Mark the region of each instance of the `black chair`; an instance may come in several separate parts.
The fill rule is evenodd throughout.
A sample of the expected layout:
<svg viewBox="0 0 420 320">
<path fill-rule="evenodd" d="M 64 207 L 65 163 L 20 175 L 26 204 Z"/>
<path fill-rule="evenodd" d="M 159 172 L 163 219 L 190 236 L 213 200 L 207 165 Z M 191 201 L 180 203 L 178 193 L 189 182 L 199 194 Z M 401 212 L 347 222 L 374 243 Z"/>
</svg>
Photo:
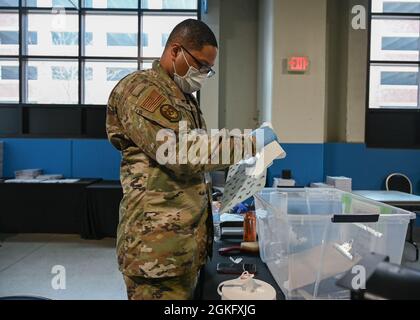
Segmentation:
<svg viewBox="0 0 420 320">
<path fill-rule="evenodd" d="M 413 194 L 413 188 L 412 183 L 409 178 L 405 175 L 400 173 L 395 173 L 390 175 L 389 175 L 386 180 L 386 190 L 389 191 L 398 191 L 406 193 Z"/>
<path fill-rule="evenodd" d="M 398 191 L 410 194 L 413 194 L 413 186 L 411 181 L 406 175 L 399 173 L 393 173 L 387 177 L 386 182 L 386 191 Z M 414 224 L 415 220 L 411 220 L 409 225 L 410 229 L 410 233 L 408 242 L 414 246 L 416 251 L 416 258 L 415 262 L 419 260 L 419 249 L 417 245 L 414 241 L 413 235 L 414 229 Z M 419 215 L 419 212 L 413 212 L 417 215 Z"/>
</svg>

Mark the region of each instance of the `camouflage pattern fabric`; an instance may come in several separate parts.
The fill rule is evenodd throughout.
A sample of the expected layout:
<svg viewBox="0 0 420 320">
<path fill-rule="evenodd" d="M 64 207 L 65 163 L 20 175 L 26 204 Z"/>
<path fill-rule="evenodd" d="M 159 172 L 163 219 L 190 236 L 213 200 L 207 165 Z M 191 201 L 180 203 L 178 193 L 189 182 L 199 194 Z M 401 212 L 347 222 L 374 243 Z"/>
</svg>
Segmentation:
<svg viewBox="0 0 420 320">
<path fill-rule="evenodd" d="M 117 237 L 117 253 L 119 268 L 126 278 L 161 279 L 189 277 L 204 265 L 212 251 L 212 227 L 210 199 L 210 184 L 206 182 L 204 173 L 228 167 L 228 165 L 192 163 L 182 164 L 177 163 L 164 165 L 159 164 L 156 158 L 157 151 L 162 142 L 157 142 L 156 135 L 162 129 L 171 129 L 175 134 L 179 134 L 179 121 L 187 121 L 189 130 L 193 130 L 199 137 L 206 128 L 205 122 L 196 99 L 191 95 L 184 95 L 174 82 L 160 66 L 159 61 L 155 61 L 151 70 L 133 72 L 121 80 L 112 91 L 108 102 L 106 127 L 109 140 L 122 154 L 122 159 L 120 172 L 124 195 L 120 207 L 120 220 Z M 235 138 L 230 136 L 228 131 L 222 131 L 232 150 L 239 148 Z M 213 157 L 214 144 L 209 143 L 209 157 Z M 192 141 L 188 143 L 189 151 L 196 143 Z M 232 151 L 230 163 L 236 162 Z M 243 156 L 244 151 L 242 146 L 240 152 Z M 132 287 L 128 281 L 128 288 Z"/>
<path fill-rule="evenodd" d="M 130 277 L 124 276 L 124 280 L 126 284 L 128 297 L 129 300 L 192 300 L 198 279 L 198 273 L 190 272 L 189 273 L 176 277 L 153 279 L 149 279 L 141 277 Z"/>
</svg>

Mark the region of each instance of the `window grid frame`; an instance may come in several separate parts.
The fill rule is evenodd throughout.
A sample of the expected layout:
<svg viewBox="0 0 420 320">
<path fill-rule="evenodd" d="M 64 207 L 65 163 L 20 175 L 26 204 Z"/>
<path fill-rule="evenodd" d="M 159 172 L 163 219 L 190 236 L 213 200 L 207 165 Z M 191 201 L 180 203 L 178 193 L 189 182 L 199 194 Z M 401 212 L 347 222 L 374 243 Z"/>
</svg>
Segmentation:
<svg viewBox="0 0 420 320">
<path fill-rule="evenodd" d="M 24 5 L 25 0 L 18 0 L 18 7 L 8 6 L 0 6 L 0 13 L 18 13 L 18 32 L 19 46 L 17 55 L 0 55 L 0 60 L 17 60 L 19 64 L 19 101 L 15 103 L 6 103 L 0 102 L 0 108 L 5 107 L 20 107 L 23 109 L 30 107 L 58 107 L 83 109 L 88 108 L 103 108 L 107 104 L 89 104 L 83 103 L 85 100 L 85 63 L 91 61 L 124 61 L 137 63 L 137 70 L 140 70 L 143 63 L 152 61 L 160 57 L 142 57 L 142 26 L 143 16 L 152 14 L 169 15 L 186 15 L 184 16 L 196 15 L 197 19 L 201 21 L 201 0 L 197 0 L 197 9 L 150 9 L 142 8 L 142 1 L 138 0 L 138 8 L 83 8 L 84 0 L 78 0 L 78 8 L 64 7 L 65 11 L 78 16 L 78 56 L 38 55 L 30 55 L 25 52 L 27 33 L 22 31 L 27 30 L 27 18 L 29 13 L 50 13 L 55 7 L 32 7 Z M 133 57 L 113 56 L 86 56 L 84 51 L 85 47 L 85 16 L 92 14 L 123 14 L 134 15 L 138 17 L 137 32 L 137 56 Z M 28 103 L 27 100 L 28 87 L 27 74 L 28 61 L 32 59 L 52 61 L 56 60 L 71 61 L 77 61 L 78 67 L 78 92 L 77 103 L 70 104 L 40 103 Z M 24 110 L 22 112 L 22 125 L 25 131 L 27 122 Z"/>
<path fill-rule="evenodd" d="M 372 22 L 374 19 L 395 18 L 402 18 L 401 20 L 407 20 L 403 18 L 413 18 L 419 21 L 419 42 L 420 40 L 420 13 L 407 13 L 385 12 L 372 12 L 372 4 L 373 0 L 370 0 L 368 6 L 368 45 L 367 62 L 366 97 L 366 123 L 368 122 L 367 119 L 369 113 L 383 113 L 381 112 L 394 113 L 413 112 L 420 113 L 420 59 L 417 61 L 410 60 L 406 61 L 394 60 L 372 60 L 371 57 L 372 31 Z M 417 66 L 419 69 L 419 74 L 417 86 L 418 90 L 417 99 L 417 108 L 370 108 L 370 95 L 371 89 L 370 85 L 371 69 L 374 65 L 391 66 Z M 419 50 L 419 56 L 420 54 L 420 48 Z"/>
<path fill-rule="evenodd" d="M 365 86 L 366 90 L 365 105 L 365 126 L 364 141 L 367 148 L 380 149 L 411 149 L 416 150 L 420 149 L 420 108 L 413 109 L 401 108 L 370 108 L 370 89 L 371 66 L 375 64 L 416 66 L 420 68 L 420 61 L 385 61 L 371 60 L 372 28 L 372 17 L 383 18 L 414 18 L 419 19 L 420 13 L 396 13 L 372 12 L 372 5 L 373 1 L 369 0 L 367 11 L 368 23 L 367 34 L 367 46 L 366 81 Z"/>
</svg>

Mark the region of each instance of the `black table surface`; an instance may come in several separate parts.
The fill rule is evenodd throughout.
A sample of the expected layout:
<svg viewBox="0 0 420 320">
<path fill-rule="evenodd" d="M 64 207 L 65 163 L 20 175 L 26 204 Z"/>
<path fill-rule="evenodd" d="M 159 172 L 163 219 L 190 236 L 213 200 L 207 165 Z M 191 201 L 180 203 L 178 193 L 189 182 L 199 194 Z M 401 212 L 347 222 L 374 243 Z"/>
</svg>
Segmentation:
<svg viewBox="0 0 420 320">
<path fill-rule="evenodd" d="M 85 178 L 73 183 L 10 183 L 0 182 L 0 202 L 2 206 L 0 213 L 0 232 L 7 233 L 51 233 L 78 234 L 87 239 L 100 239 L 104 237 L 115 237 L 118 223 L 119 207 L 122 196 L 122 188 L 119 181 L 105 181 L 101 179 Z"/>
<path fill-rule="evenodd" d="M 113 189 L 118 190 L 122 189 L 122 187 L 120 181 L 109 181 L 104 180 L 97 182 L 86 187 L 89 189 Z"/>
<path fill-rule="evenodd" d="M 85 212 L 82 217 L 81 237 L 85 239 L 101 239 L 105 237 L 116 237 L 117 229 L 119 218 L 119 207 L 123 194 L 122 188 L 119 181 L 101 181 L 85 187 L 86 193 L 86 199 Z"/>
<path fill-rule="evenodd" d="M 85 205 L 85 187 L 100 180 L 98 179 L 82 179 L 77 182 L 73 183 L 0 183 L 0 202 L 2 206 L 2 210 L 0 210 L 0 232 L 7 233 L 52 233 L 75 234 L 80 233 L 80 227 Z"/>
<path fill-rule="evenodd" d="M 233 239 L 228 240 L 222 240 L 214 243 L 213 250 L 213 259 L 205 266 L 204 273 L 204 277 L 201 279 L 203 288 L 202 289 L 202 300 L 220 300 L 220 297 L 217 292 L 217 288 L 220 283 L 227 280 L 231 280 L 239 277 L 241 275 L 230 275 L 218 274 L 216 270 L 218 263 L 227 263 L 231 262 L 229 257 L 220 256 L 218 252 L 219 248 L 232 246 L 241 244 L 241 240 Z M 274 287 L 277 293 L 277 300 L 285 300 L 284 296 L 265 263 L 264 264 L 258 255 L 254 255 L 242 254 L 240 255 L 235 255 L 234 258 L 240 257 L 244 260 L 240 263 L 245 263 L 256 264 L 257 270 L 255 277 L 255 279 L 267 282 Z"/>
</svg>

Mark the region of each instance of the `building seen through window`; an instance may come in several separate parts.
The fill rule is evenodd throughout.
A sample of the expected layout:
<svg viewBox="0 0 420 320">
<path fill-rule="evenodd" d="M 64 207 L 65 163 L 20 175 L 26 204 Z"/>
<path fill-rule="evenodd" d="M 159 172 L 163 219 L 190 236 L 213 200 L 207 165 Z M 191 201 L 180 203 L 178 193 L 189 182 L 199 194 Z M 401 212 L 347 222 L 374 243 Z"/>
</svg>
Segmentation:
<svg viewBox="0 0 420 320">
<path fill-rule="evenodd" d="M 105 105 L 112 89 L 119 80 L 128 74 L 140 69 L 150 68 L 153 60 L 161 56 L 170 32 L 177 23 L 189 18 L 197 18 L 197 0 L 83 0 L 82 30 L 79 30 L 79 16 L 81 12 L 78 0 L 38 0 L 22 1 L 23 6 L 32 7 L 27 11 L 19 10 L 19 1 L 7 0 L 0 0 L 0 6 L 8 8 L 0 11 L 0 104 L 10 103 L 31 104 L 56 104 Z M 58 11 L 52 8 L 65 8 L 65 24 L 60 20 Z M 104 9 L 93 12 L 88 9 Z M 110 14 L 107 9 L 117 10 Z M 20 30 L 22 38 L 18 39 Z M 19 16 L 22 22 L 20 27 Z M 24 94 L 20 95 L 20 89 Z"/>
<path fill-rule="evenodd" d="M 369 109 L 419 109 L 419 72 L 420 50 L 420 1 L 409 0 L 399 1 L 372 0 L 370 54 Z"/>
</svg>

